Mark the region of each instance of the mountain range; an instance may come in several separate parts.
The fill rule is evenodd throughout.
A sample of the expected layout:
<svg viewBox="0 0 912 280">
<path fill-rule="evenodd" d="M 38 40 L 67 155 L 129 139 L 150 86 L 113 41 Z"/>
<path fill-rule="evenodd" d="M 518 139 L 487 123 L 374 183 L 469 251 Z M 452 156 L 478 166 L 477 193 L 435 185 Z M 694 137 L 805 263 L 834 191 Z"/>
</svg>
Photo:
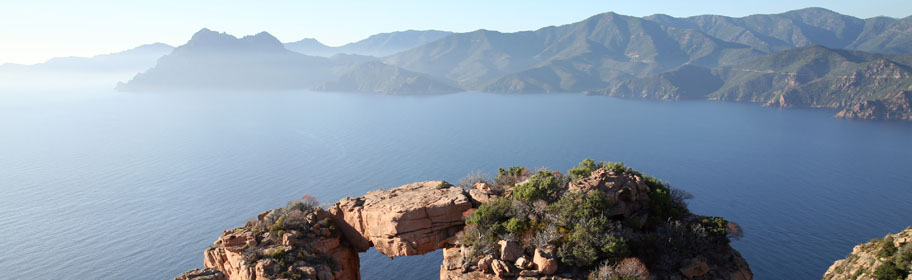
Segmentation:
<svg viewBox="0 0 912 280">
<path fill-rule="evenodd" d="M 118 87 L 123 90 L 167 88 L 305 88 L 332 91 L 355 91 L 388 94 L 433 94 L 467 90 L 515 94 L 532 93 L 587 92 L 594 95 L 670 100 L 703 99 L 760 103 L 770 106 L 831 108 L 842 117 L 872 119 L 911 119 L 908 100 L 910 88 L 907 53 L 912 53 L 912 16 L 900 19 L 882 17 L 861 19 L 818 8 L 808 8 L 779 14 L 757 15 L 738 18 L 713 15 L 678 18 L 665 15 L 634 17 L 610 13 L 599 14 L 575 23 L 512 33 L 484 30 L 462 33 L 435 31 L 408 31 L 379 34 L 358 42 L 339 47 L 328 47 L 313 39 L 283 44 L 267 33 L 239 38 L 203 29 L 186 44 L 159 60 L 159 64 Z"/>
<path fill-rule="evenodd" d="M 685 65 L 708 67 L 731 65 L 787 49 L 813 45 L 881 53 L 912 53 L 912 16 L 903 19 L 877 18 L 863 20 L 819 8 L 809 8 L 773 15 L 756 15 L 740 18 L 709 15 L 685 18 L 657 15 L 640 18 L 607 13 L 597 15 L 576 23 L 547 27 L 532 31 L 510 33 L 482 30 L 466 33 L 453 34 L 437 41 L 385 58 L 386 62 L 411 70 L 448 78 L 469 90 L 512 93 L 535 92 L 576 92 L 610 85 L 618 81 L 660 73 Z"/>
<path fill-rule="evenodd" d="M 330 57 L 337 54 L 351 54 L 380 57 L 390 55 L 428 43 L 444 37 L 452 33 L 452 32 L 434 30 L 409 30 L 387 33 L 382 33 L 373 35 L 365 39 L 359 41 L 336 47 L 327 46 L 312 38 L 307 38 L 297 41 L 284 44 L 286 48 L 292 51 L 308 55 Z"/>
<path fill-rule="evenodd" d="M 115 53 L 98 55 L 90 57 L 66 57 L 54 58 L 42 63 L 27 65 L 11 63 L 0 65 L 0 73 L 60 73 L 64 72 L 97 73 L 138 72 L 154 66 L 157 59 L 171 52 L 175 48 L 169 45 L 161 43 L 153 43 L 144 45 L 128 50 Z"/>
<path fill-rule="evenodd" d="M 621 97 L 666 100 L 699 99 L 760 103 L 767 106 L 825 108 L 840 110 L 837 116 L 851 118 L 912 120 L 912 112 L 909 98 L 912 87 L 912 54 L 882 54 L 826 48 L 818 44 L 779 52 L 746 62 L 712 69 L 690 65 L 683 66 L 674 70 L 646 77 L 625 80 L 607 88 L 588 92 L 592 94 Z"/>
</svg>

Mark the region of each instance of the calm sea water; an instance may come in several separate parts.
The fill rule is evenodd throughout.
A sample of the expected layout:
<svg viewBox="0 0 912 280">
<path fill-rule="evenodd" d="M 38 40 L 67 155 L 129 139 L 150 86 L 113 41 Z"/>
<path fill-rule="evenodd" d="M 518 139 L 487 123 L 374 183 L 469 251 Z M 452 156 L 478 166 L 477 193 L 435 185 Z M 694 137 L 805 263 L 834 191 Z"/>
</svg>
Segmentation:
<svg viewBox="0 0 912 280">
<path fill-rule="evenodd" d="M 575 95 L 513 96 L 469 93 L 429 97 L 400 97 L 302 92 L 189 93 L 124 94 L 103 90 L 81 89 L 62 92 L 1 91 L 0 102 L 0 279 L 171 279 L 186 270 L 202 266 L 202 252 L 225 228 L 232 228 L 265 209 L 276 208 L 307 193 L 327 202 L 420 180 L 444 179 L 452 182 L 477 169 L 491 174 L 499 167 L 518 165 L 566 170 L 586 157 L 624 163 L 695 194 L 690 209 L 699 214 L 724 216 L 743 225 L 747 236 L 733 244 L 749 261 L 758 279 L 818 279 L 832 262 L 847 255 L 854 245 L 912 225 L 912 125 L 903 123 L 867 122 L 833 119 L 828 111 L 766 109 L 756 105 L 715 102 L 661 103 Z M 441 253 L 391 260 L 373 251 L 362 254 L 363 279 L 436 279 Z"/>
</svg>

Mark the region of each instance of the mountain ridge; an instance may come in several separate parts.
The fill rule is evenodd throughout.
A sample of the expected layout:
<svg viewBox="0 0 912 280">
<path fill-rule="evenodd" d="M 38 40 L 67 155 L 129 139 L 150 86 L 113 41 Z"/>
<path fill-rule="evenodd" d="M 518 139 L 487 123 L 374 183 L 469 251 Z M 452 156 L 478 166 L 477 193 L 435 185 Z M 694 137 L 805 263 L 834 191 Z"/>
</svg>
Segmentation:
<svg viewBox="0 0 912 280">
<path fill-rule="evenodd" d="M 605 89 L 589 92 L 589 94 L 666 100 L 691 99 L 704 99 L 739 102 L 760 103 L 768 106 L 792 108 L 825 108 L 841 111 L 837 116 L 849 118 L 910 120 L 912 115 L 903 92 L 912 90 L 912 55 L 893 55 L 834 49 L 815 45 L 775 53 L 740 64 L 709 69 L 692 66 L 655 75 L 627 80 Z M 715 83 L 704 83 L 697 87 L 687 87 L 685 83 L 692 83 L 693 79 L 673 80 L 668 76 L 693 76 L 696 72 L 703 73 L 699 81 L 719 81 Z"/>
<path fill-rule="evenodd" d="M 18 71 L 41 72 L 47 71 L 54 72 L 136 72 L 144 70 L 152 66 L 157 59 L 165 55 L 174 49 L 175 47 L 159 42 L 144 44 L 130 49 L 116 52 L 85 57 L 72 56 L 66 57 L 58 57 L 52 58 L 40 63 L 30 64 L 22 64 L 8 63 L 0 65 L 0 71 L 7 72 Z"/>
<path fill-rule="evenodd" d="M 409 30 L 375 34 L 364 39 L 339 46 L 329 46 L 324 44 L 313 38 L 305 38 L 298 41 L 290 42 L 284 44 L 287 49 L 303 54 L 329 57 L 338 54 L 353 54 L 380 57 L 389 55 L 428 43 L 441 38 L 453 32 L 434 30 L 413 30 Z"/>
<path fill-rule="evenodd" d="M 171 89 L 284 89 L 310 87 L 330 77 L 333 62 L 328 58 L 308 56 L 287 50 L 279 40 L 267 32 L 263 32 L 238 38 L 234 36 L 204 28 L 194 34 L 187 43 L 176 48 L 170 54 L 159 59 L 156 66 L 138 74 L 129 81 L 118 84 L 117 89 L 123 91 L 137 91 Z"/>
</svg>

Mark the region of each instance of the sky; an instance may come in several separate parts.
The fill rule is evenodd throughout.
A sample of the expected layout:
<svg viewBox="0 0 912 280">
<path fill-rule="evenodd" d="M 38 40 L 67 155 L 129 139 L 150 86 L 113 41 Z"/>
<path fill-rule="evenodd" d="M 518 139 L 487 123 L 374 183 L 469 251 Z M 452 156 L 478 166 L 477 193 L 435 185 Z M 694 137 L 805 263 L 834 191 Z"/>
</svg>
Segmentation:
<svg viewBox="0 0 912 280">
<path fill-rule="evenodd" d="M 912 15 L 912 0 L 773 0 L 759 1 L 605 0 L 587 1 L 573 0 L 551 1 L 526 0 L 396 1 L 365 1 L 259 0 L 255 1 L 209 0 L 168 0 L 146 1 L 120 0 L 0 0 L 0 63 L 38 63 L 54 57 L 71 56 L 89 56 L 126 50 L 146 43 L 161 42 L 176 46 L 185 43 L 193 33 L 204 27 L 238 36 L 267 31 L 284 42 L 294 41 L 304 38 L 315 38 L 328 45 L 340 45 L 365 38 L 372 34 L 412 29 L 432 29 L 462 32 L 484 29 L 511 32 L 576 22 L 596 14 L 611 11 L 624 15 L 641 16 L 664 14 L 681 17 L 705 14 L 716 14 L 739 17 L 754 14 L 778 13 L 808 7 L 823 7 L 840 13 L 863 18 L 882 16 L 901 18 Z"/>
</svg>

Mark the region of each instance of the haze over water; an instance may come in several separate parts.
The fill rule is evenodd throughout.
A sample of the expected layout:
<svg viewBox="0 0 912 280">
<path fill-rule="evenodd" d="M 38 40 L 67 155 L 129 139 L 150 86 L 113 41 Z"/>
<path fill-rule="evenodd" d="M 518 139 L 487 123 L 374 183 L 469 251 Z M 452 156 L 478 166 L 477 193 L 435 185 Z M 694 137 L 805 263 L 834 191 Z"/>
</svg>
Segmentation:
<svg viewBox="0 0 912 280">
<path fill-rule="evenodd" d="M 747 235 L 732 244 L 745 256 L 758 279 L 819 279 L 834 260 L 845 257 L 856 244 L 900 230 L 912 223 L 912 148 L 912 124 L 833 119 L 829 111 L 763 109 L 760 105 L 716 102 L 645 102 L 573 94 L 517 96 L 471 93 L 426 97 L 401 97 L 297 91 L 232 93 L 200 92 L 125 94 L 89 88 L 72 91 L 32 92 L 8 89 L 0 93 L 0 232 L 0 268 L 5 279 L 170 279 L 189 269 L 202 266 L 202 252 L 226 229 L 242 225 L 246 219 L 309 193 L 330 204 L 343 197 L 422 180 L 443 179 L 452 182 L 473 171 L 496 172 L 498 167 L 518 165 L 566 170 L 585 158 L 621 162 L 694 194 L 689 209 L 698 214 L 721 216 L 741 224 Z M 391 260 L 373 251 L 361 255 L 363 279 L 434 279 L 439 271 L 440 253 Z"/>
</svg>

